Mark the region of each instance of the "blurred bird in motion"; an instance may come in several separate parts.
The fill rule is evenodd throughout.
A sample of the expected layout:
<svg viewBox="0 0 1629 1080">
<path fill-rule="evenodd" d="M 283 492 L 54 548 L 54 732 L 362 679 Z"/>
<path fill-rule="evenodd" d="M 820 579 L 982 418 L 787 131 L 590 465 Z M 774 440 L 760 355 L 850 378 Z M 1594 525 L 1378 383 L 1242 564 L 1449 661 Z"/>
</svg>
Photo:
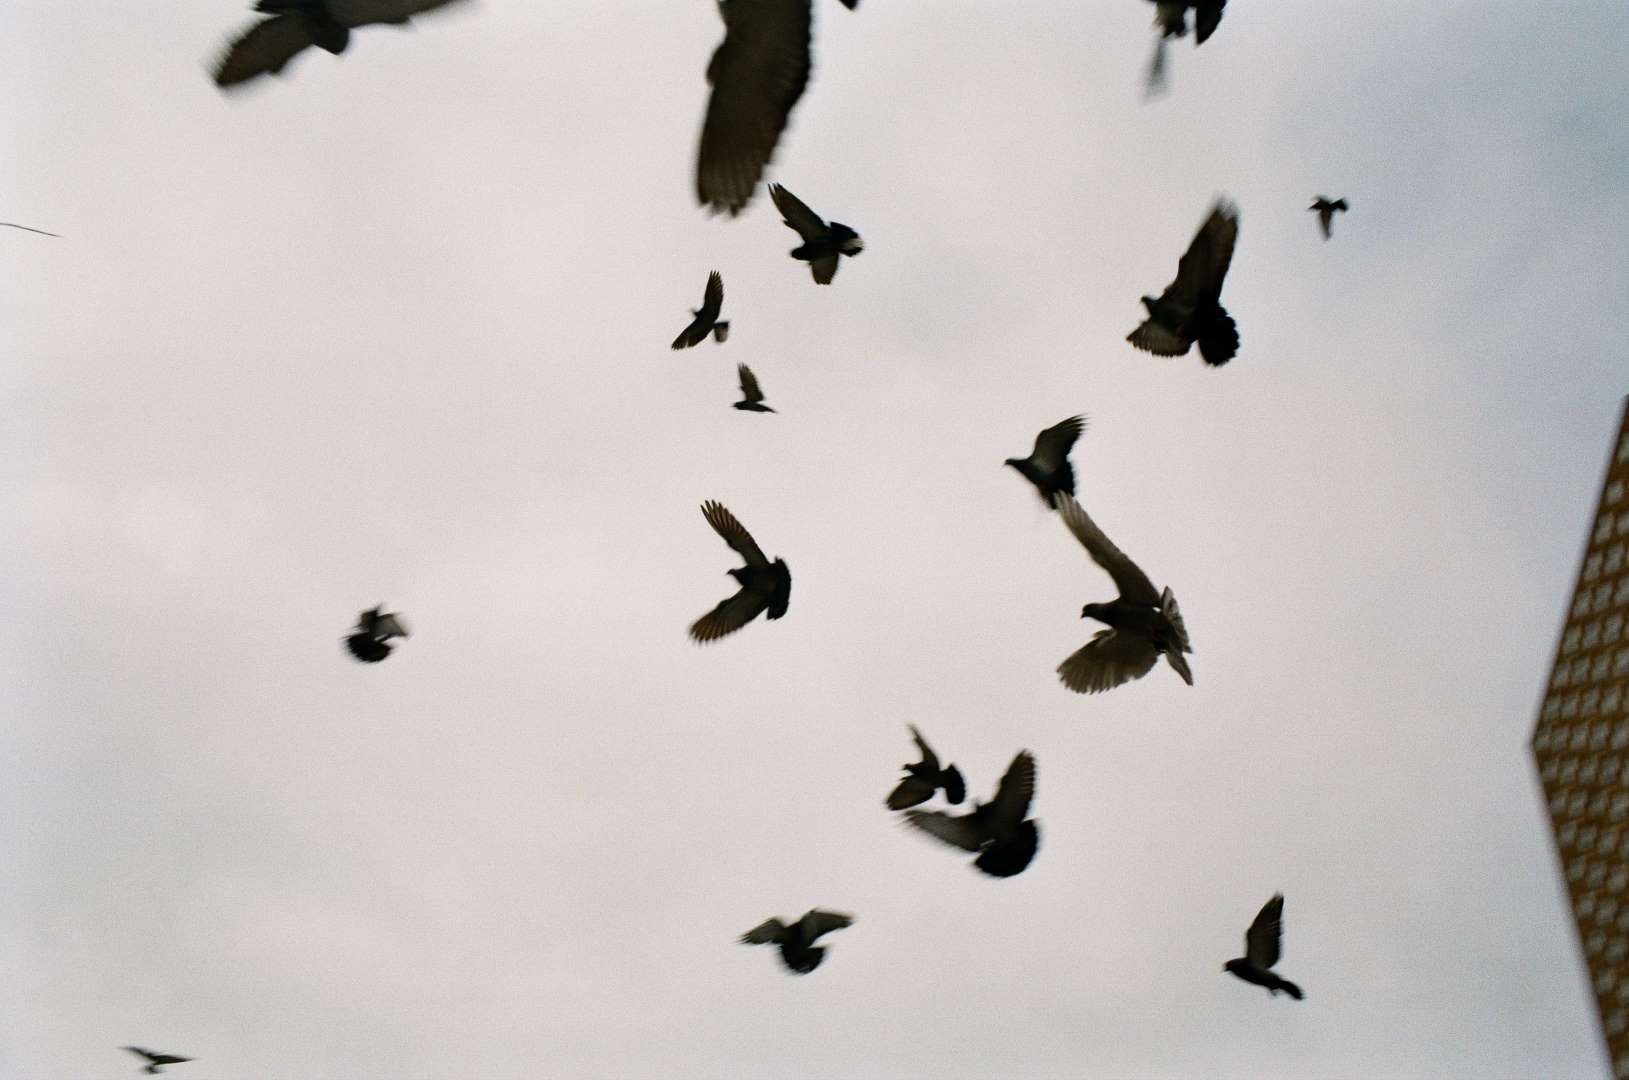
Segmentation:
<svg viewBox="0 0 1629 1080">
<path fill-rule="evenodd" d="M 1182 615 L 1169 587 L 1158 593 L 1147 576 L 1106 537 L 1071 495 L 1056 495 L 1056 505 L 1061 519 L 1095 562 L 1112 577 L 1120 595 L 1110 603 L 1087 603 L 1082 610 L 1082 618 L 1092 617 L 1110 628 L 1098 631 L 1092 640 L 1065 660 L 1057 670 L 1063 684 L 1078 693 L 1099 693 L 1147 675 L 1162 654 L 1188 685 L 1193 685 L 1192 673 L 1183 654 L 1192 652 Z"/>
<path fill-rule="evenodd" d="M 675 350 L 689 348 L 701 343 L 711 334 L 720 344 L 727 339 L 730 323 L 726 321 L 718 321 L 724 296 L 720 272 L 711 271 L 705 287 L 703 304 L 700 309 L 691 309 L 694 319 L 672 342 L 671 348 Z"/>
<path fill-rule="evenodd" d="M 1283 896 L 1276 893 L 1261 909 L 1245 934 L 1246 956 L 1228 961 L 1224 966 L 1224 970 L 1245 981 L 1267 988 L 1271 996 L 1276 997 L 1279 991 L 1284 991 L 1297 1000 L 1303 1000 L 1304 994 L 1298 986 L 1269 970 L 1279 961 L 1281 951 Z"/>
<path fill-rule="evenodd" d="M 764 396 L 754 374 L 746 364 L 741 363 L 737 369 L 742 399 L 731 406 L 738 410 L 757 412 L 776 412 L 776 410 L 764 403 Z"/>
<path fill-rule="evenodd" d="M 1346 212 L 1349 208 L 1347 202 L 1344 198 L 1331 200 L 1324 196 L 1317 195 L 1308 210 L 1317 212 L 1319 216 L 1319 224 L 1323 237 L 1327 240 L 1332 236 L 1332 222 L 1335 212 Z"/>
<path fill-rule="evenodd" d="M 1041 431 L 1036 438 L 1031 455 L 1025 459 L 1009 458 L 1003 463 L 1013 468 L 1033 484 L 1048 508 L 1052 508 L 1054 495 L 1060 492 L 1073 495 L 1075 491 L 1075 477 L 1068 455 L 1085 426 L 1085 418 L 1077 415 Z"/>
<path fill-rule="evenodd" d="M 829 285 L 836 273 L 840 255 L 855 256 L 863 251 L 863 241 L 852 228 L 834 221 L 829 224 L 789 191 L 777 183 L 769 186 L 771 196 L 786 225 L 797 231 L 804 242 L 790 253 L 793 258 L 809 262 L 814 282 Z"/>
<path fill-rule="evenodd" d="M 156 1075 L 163 1073 L 162 1065 L 177 1064 L 195 1060 L 191 1058 L 167 1054 L 157 1053 L 135 1046 L 125 1046 L 124 1049 L 147 1060 L 148 1064 L 140 1071 L 145 1074 Z"/>
<path fill-rule="evenodd" d="M 1223 366 L 1237 354 L 1239 338 L 1234 321 L 1220 303 L 1220 294 L 1235 246 L 1239 222 L 1237 209 L 1225 201 L 1218 202 L 1179 261 L 1177 276 L 1158 298 L 1144 295 L 1141 299 L 1150 316 L 1126 338 L 1137 348 L 1161 356 L 1184 355 L 1197 340 L 1203 361 L 1212 366 Z"/>
<path fill-rule="evenodd" d="M 1031 862 L 1038 848 L 1038 822 L 1026 818 L 1035 790 L 1036 771 L 1034 757 L 1027 751 L 1021 751 L 1013 760 L 1000 782 L 994 798 L 988 803 L 975 803 L 973 811 L 963 815 L 953 815 L 938 811 L 907 810 L 904 817 L 909 824 L 948 844 L 967 851 L 980 853 L 973 864 L 988 876 L 1009 877 L 1022 872 Z"/>
<path fill-rule="evenodd" d="M 697 642 L 708 643 L 736 631 L 767 610 L 767 619 L 776 620 L 785 614 L 789 602 L 790 582 L 789 568 L 780 557 L 771 563 L 751 536 L 728 509 L 711 499 L 703 504 L 702 511 L 707 521 L 726 543 L 745 560 L 745 566 L 727 571 L 742 587 L 693 624 L 688 633 Z"/>
<path fill-rule="evenodd" d="M 40 229 L 20 224 L 5 222 L 0 222 L 0 225 L 59 239 L 60 235 Z"/>
<path fill-rule="evenodd" d="M 782 961 L 789 970 L 798 974 L 806 974 L 818 967 L 823 959 L 825 947 L 813 945 L 815 941 L 824 934 L 853 925 L 852 916 L 812 908 L 796 922 L 788 926 L 777 918 L 771 918 L 740 936 L 739 942 L 745 944 L 774 944 L 779 946 Z"/>
<path fill-rule="evenodd" d="M 927 801 L 942 787 L 947 800 L 952 805 L 960 804 L 965 797 L 965 783 L 954 763 L 941 768 L 937 757 L 914 725 L 907 725 L 921 756 L 921 761 L 902 765 L 907 774 L 887 798 L 886 805 L 893 810 L 902 810 Z"/>
<path fill-rule="evenodd" d="M 1205 43 L 1220 22 L 1227 0 L 1151 0 L 1156 4 L 1155 25 L 1160 31 L 1147 79 L 1147 91 L 1150 96 L 1163 92 L 1166 84 L 1165 67 L 1165 49 L 1168 39 L 1184 37 L 1188 33 L 1187 12 L 1191 7 L 1195 12 L 1195 47 Z"/>
<path fill-rule="evenodd" d="M 454 0 L 259 0 L 254 11 L 270 16 L 255 23 L 231 45 L 215 70 L 214 80 L 219 88 L 233 87 L 265 73 L 280 74 L 287 63 L 306 48 L 315 46 L 337 56 L 348 47 L 351 29 L 374 24 L 406 25 L 412 16 L 447 4 Z"/>
<path fill-rule="evenodd" d="M 397 613 L 384 613 L 380 606 L 361 612 L 354 632 L 344 639 L 347 648 L 356 659 L 369 663 L 376 663 L 386 658 L 393 651 L 388 639 L 396 637 L 406 638 L 410 634 Z"/>
</svg>

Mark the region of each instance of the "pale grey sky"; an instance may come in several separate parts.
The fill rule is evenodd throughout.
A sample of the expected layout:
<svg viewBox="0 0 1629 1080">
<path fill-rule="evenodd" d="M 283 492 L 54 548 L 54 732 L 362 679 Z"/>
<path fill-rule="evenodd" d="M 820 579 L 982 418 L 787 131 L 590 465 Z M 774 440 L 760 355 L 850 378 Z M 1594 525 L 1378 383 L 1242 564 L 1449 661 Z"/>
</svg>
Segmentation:
<svg viewBox="0 0 1629 1080">
<path fill-rule="evenodd" d="M 0 235 L 1 534 L 15 561 L 0 594 L 5 723 L 0 725 L 0 1076 L 47 1080 L 133 1076 L 127 1042 L 194 1056 L 181 1080 L 836 1077 L 1595 1077 L 1604 1067 L 1526 745 L 1627 377 L 1629 12 L 1620 4 L 1234 3 L 1208 45 L 1172 49 L 1169 94 L 1144 103 L 1151 5 L 816 0 L 815 72 L 769 174 L 867 240 L 829 288 L 814 286 L 762 192 L 739 220 L 710 219 L 693 203 L 693 158 L 720 21 L 708 0 L 557 5 L 481 0 L 403 31 L 379 27 L 228 99 L 205 69 L 250 17 L 247 3 L 12 5 L 0 12 L 7 136 L 0 216 L 64 236 Z M 1052 669 L 1091 635 L 1078 610 L 1113 587 L 1003 460 L 1073 412 L 1091 417 L 1074 455 L 1083 506 L 1181 604 L 1195 643 L 1193 689 L 1166 670 L 1095 699 L 1064 691 Z M 985 798 L 1017 749 L 1037 754 L 1041 852 L 1021 877 L 992 881 L 882 809 L 915 722 Z M 1139 354 L 1123 341 L 1218 194 L 1241 206 L 1240 242 L 1224 295 L 1244 343 L 1227 369 Z M 795 576 L 790 613 L 702 649 L 684 631 L 726 591 L 732 558 L 697 509 L 720 499 Z M 735 935 L 817 905 L 855 914 L 815 974 L 797 979 Z M 1308 992 L 1297 1004 L 1223 974 L 1258 906 L 1286 893 L 1285 973 Z M 352 663 L 338 642 L 359 609 L 382 601 L 405 613 L 415 636 L 377 668 Z M 668 351 L 712 268 L 724 273 L 729 343 Z M 752 364 L 779 416 L 732 412 L 739 361 Z M 1305 207 L 1316 192 L 1351 201 L 1328 244 Z"/>
</svg>

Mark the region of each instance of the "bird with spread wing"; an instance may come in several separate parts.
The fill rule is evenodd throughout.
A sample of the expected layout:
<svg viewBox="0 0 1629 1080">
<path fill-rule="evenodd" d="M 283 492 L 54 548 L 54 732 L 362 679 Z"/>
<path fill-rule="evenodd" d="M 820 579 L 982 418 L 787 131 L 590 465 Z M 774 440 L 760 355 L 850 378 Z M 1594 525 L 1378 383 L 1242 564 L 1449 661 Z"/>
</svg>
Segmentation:
<svg viewBox="0 0 1629 1080">
<path fill-rule="evenodd" d="M 254 11 L 270 16 L 255 23 L 230 46 L 216 68 L 214 79 L 219 88 L 233 87 L 263 74 L 279 74 L 296 55 L 313 45 L 337 56 L 348 47 L 351 29 L 374 24 L 405 25 L 414 15 L 444 6 L 454 0 L 259 0 Z"/>
<path fill-rule="evenodd" d="M 727 571 L 740 585 L 740 589 L 690 626 L 690 635 L 696 642 L 709 643 L 736 631 L 764 612 L 769 620 L 780 619 L 787 611 L 791 581 L 788 567 L 780 557 L 771 563 L 756 542 L 729 510 L 718 502 L 709 500 L 702 505 L 703 516 L 722 539 L 745 560 L 745 566 Z"/>
<path fill-rule="evenodd" d="M 710 333 L 720 344 L 727 339 L 730 322 L 719 320 L 724 293 L 721 275 L 718 271 L 712 271 L 707 280 L 702 308 L 692 310 L 693 320 L 672 342 L 671 349 L 678 350 L 692 347 L 705 341 Z"/>
<path fill-rule="evenodd" d="M 771 196 L 786 225 L 796 230 L 804 242 L 790 252 L 791 257 L 809 263 L 813 280 L 819 284 L 830 284 L 837 270 L 841 255 L 855 256 L 863 251 L 863 241 L 852 228 L 836 221 L 828 223 L 788 190 L 776 183 L 769 186 Z"/>
<path fill-rule="evenodd" d="M 1335 213 L 1340 212 L 1345 213 L 1349 208 L 1347 201 L 1343 198 L 1331 200 L 1324 196 L 1318 194 L 1307 210 L 1318 212 L 1320 229 L 1325 240 L 1331 239 L 1332 233 L 1332 222 Z"/>
<path fill-rule="evenodd" d="M 970 814 L 954 815 L 939 811 L 906 810 L 905 817 L 908 824 L 950 845 L 979 855 L 973 865 L 986 874 L 998 877 L 1010 877 L 1022 872 L 1031 862 L 1038 848 L 1039 838 L 1038 822 L 1026 817 L 1035 792 L 1036 770 L 1034 758 L 1027 750 L 1017 754 L 1000 781 L 994 798 L 989 803 L 976 803 Z"/>
<path fill-rule="evenodd" d="M 819 966 L 824 957 L 825 947 L 814 945 L 815 941 L 824 934 L 853 925 L 853 916 L 811 908 L 796 922 L 789 925 L 776 918 L 771 918 L 740 936 L 739 942 L 743 944 L 778 944 L 782 961 L 792 973 L 807 974 Z"/>
<path fill-rule="evenodd" d="M 1235 322 L 1220 303 L 1220 295 L 1236 243 L 1239 221 L 1238 210 L 1223 200 L 1217 203 L 1180 260 L 1176 278 L 1159 297 L 1141 297 L 1149 317 L 1126 338 L 1137 348 L 1160 356 L 1182 356 L 1197 342 L 1203 360 L 1212 367 L 1227 364 L 1238 353 L 1239 339 Z"/>
<path fill-rule="evenodd" d="M 145 1074 L 154 1075 L 162 1074 L 164 1065 L 184 1063 L 195 1060 L 187 1057 L 154 1052 L 135 1046 L 126 1046 L 121 1048 L 147 1060 L 147 1066 L 140 1071 Z"/>
<path fill-rule="evenodd" d="M 381 605 L 361 613 L 355 631 L 344 639 L 347 648 L 356 659 L 368 663 L 377 663 L 386 658 L 393 650 L 388 640 L 397 637 L 407 638 L 409 634 L 398 613 L 384 613 Z"/>
<path fill-rule="evenodd" d="M 1224 966 L 1224 970 L 1245 981 L 1268 988 L 1270 996 L 1276 997 L 1280 990 L 1297 1000 L 1303 1000 L 1304 994 L 1296 984 L 1285 979 L 1270 970 L 1281 957 L 1282 917 L 1284 897 L 1276 893 L 1261 909 L 1246 933 L 1245 942 L 1245 956 L 1228 961 Z"/>
<path fill-rule="evenodd" d="M 1050 508 L 1053 504 L 1053 496 L 1060 492 L 1073 495 L 1075 491 L 1075 477 L 1068 455 L 1084 428 L 1087 420 L 1081 416 L 1074 416 L 1040 432 L 1036 437 L 1031 455 L 1024 459 L 1012 458 L 1006 459 L 1004 464 L 1013 468 L 1035 486 L 1043 502 Z"/>
<path fill-rule="evenodd" d="M 754 374 L 746 364 L 742 363 L 737 366 L 737 371 L 742 399 L 732 405 L 736 410 L 773 413 L 777 411 L 765 403 L 764 395 Z"/>
<path fill-rule="evenodd" d="M 902 766 L 907 775 L 903 777 L 885 801 L 889 809 L 901 810 L 927 802 L 940 788 L 944 790 L 947 801 L 953 805 L 961 804 L 965 797 L 965 784 L 961 774 L 953 763 L 941 768 L 937 756 L 914 725 L 908 726 L 922 759 L 915 763 L 907 763 Z"/>
</svg>

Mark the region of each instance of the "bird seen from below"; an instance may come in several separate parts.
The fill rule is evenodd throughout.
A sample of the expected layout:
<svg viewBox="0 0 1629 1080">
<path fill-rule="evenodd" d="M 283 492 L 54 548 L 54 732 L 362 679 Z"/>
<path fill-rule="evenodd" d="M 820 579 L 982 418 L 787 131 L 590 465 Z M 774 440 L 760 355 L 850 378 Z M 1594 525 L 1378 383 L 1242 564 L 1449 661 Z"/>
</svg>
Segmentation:
<svg viewBox="0 0 1629 1080">
<path fill-rule="evenodd" d="M 811 908 L 797 922 L 787 925 L 777 918 L 771 918 L 740 936 L 739 942 L 743 944 L 774 944 L 779 946 L 782 961 L 792 973 L 807 974 L 819 966 L 824 957 L 825 947 L 814 945 L 821 935 L 853 925 L 853 916 Z"/>
<path fill-rule="evenodd" d="M 671 349 L 678 350 L 692 347 L 704 341 L 711 334 L 720 344 L 728 338 L 729 322 L 719 320 L 723 298 L 722 278 L 718 271 L 712 271 L 707 279 L 702 307 L 698 309 L 692 309 L 693 320 L 672 342 Z"/>
<path fill-rule="evenodd" d="M 1151 0 L 1156 4 L 1155 25 L 1160 31 L 1148 75 L 1147 90 L 1151 95 L 1160 92 L 1165 87 L 1165 49 L 1168 40 L 1186 36 L 1188 31 L 1187 12 L 1191 7 L 1195 13 L 1195 47 L 1205 43 L 1219 24 L 1227 0 Z"/>
<path fill-rule="evenodd" d="M 966 851 L 979 853 L 973 865 L 986 874 L 997 877 L 1010 877 L 1022 872 L 1031 862 L 1038 848 L 1039 838 L 1038 823 L 1026 817 L 1035 792 L 1036 770 L 1034 758 L 1028 751 L 1021 751 L 1013 760 L 1000 782 L 994 798 L 988 803 L 975 802 L 973 811 L 960 816 L 937 811 L 907 810 L 904 817 L 908 823 L 946 843 Z"/>
<path fill-rule="evenodd" d="M 1234 321 L 1220 303 L 1220 295 L 1235 247 L 1239 222 L 1237 209 L 1225 201 L 1219 201 L 1180 260 L 1176 278 L 1159 297 L 1145 296 L 1141 299 L 1150 316 L 1126 338 L 1137 348 L 1161 356 L 1183 356 L 1196 341 L 1204 362 L 1212 366 L 1224 365 L 1236 355 L 1240 341 Z"/>
<path fill-rule="evenodd" d="M 153 1052 L 136 1046 L 125 1046 L 124 1049 L 147 1060 L 147 1065 L 139 1071 L 145 1074 L 156 1075 L 163 1073 L 162 1065 L 185 1063 L 194 1060 L 187 1057 Z"/>
<path fill-rule="evenodd" d="M 1247 931 L 1245 938 L 1245 956 L 1228 961 L 1224 966 L 1224 970 L 1245 981 L 1267 988 L 1271 996 L 1276 997 L 1280 990 L 1301 1001 L 1305 996 L 1299 986 L 1269 970 L 1279 961 L 1281 952 L 1283 896 L 1276 893 L 1261 909 Z"/>
<path fill-rule="evenodd" d="M 1068 455 L 1085 426 L 1085 417 L 1076 415 L 1042 431 L 1036 437 L 1031 455 L 1023 459 L 1009 458 L 1003 463 L 1013 468 L 1033 484 L 1047 507 L 1052 508 L 1054 495 L 1060 492 L 1071 495 L 1075 493 L 1075 477 Z"/>
<path fill-rule="evenodd" d="M 361 612 L 354 632 L 344 639 L 347 648 L 356 659 L 368 663 L 377 663 L 386 658 L 393 650 L 388 640 L 395 637 L 407 638 L 410 634 L 397 613 L 384 613 L 380 606 Z"/>
<path fill-rule="evenodd" d="M 346 51 L 352 29 L 373 24 L 406 25 L 412 16 L 447 4 L 454 0 L 259 0 L 254 10 L 270 17 L 258 21 L 230 46 L 217 67 L 214 77 L 217 87 L 232 87 L 266 73 L 279 74 L 289 61 L 311 45 L 336 55 Z"/>
<path fill-rule="evenodd" d="M 961 804 L 965 797 L 965 784 L 961 774 L 953 763 L 941 768 L 937 757 L 913 724 L 908 726 L 922 759 L 915 763 L 906 763 L 902 767 L 907 773 L 887 798 L 886 804 L 890 810 L 901 810 L 926 802 L 940 789 L 944 789 L 946 800 L 953 805 Z"/>
<path fill-rule="evenodd" d="M 811 0 L 719 0 L 718 8 L 725 25 L 725 37 L 709 61 L 705 77 L 711 89 L 698 149 L 696 182 L 698 201 L 712 211 L 736 215 L 748 202 L 785 128 L 789 114 L 806 89 L 811 69 Z M 859 0 L 841 0 L 851 11 Z"/>
<path fill-rule="evenodd" d="M 788 190 L 777 184 L 770 184 L 769 189 L 775 205 L 782 215 L 784 223 L 798 232 L 804 243 L 790 252 L 792 258 L 809 262 L 814 282 L 829 285 L 837 271 L 840 255 L 855 256 L 863 251 L 863 241 L 853 229 L 836 221 L 828 223 Z"/>
<path fill-rule="evenodd" d="M 1318 212 L 1320 228 L 1325 241 L 1332 237 L 1332 221 L 1335 213 L 1340 212 L 1344 213 L 1349 209 L 1347 201 L 1343 198 L 1331 200 L 1324 196 L 1317 195 L 1308 210 Z"/>
<path fill-rule="evenodd" d="M 788 605 L 791 579 L 787 564 L 779 557 L 771 564 L 759 546 L 729 510 L 717 502 L 709 500 L 702 505 L 703 516 L 729 546 L 745 560 L 745 566 L 727 571 L 740 585 L 740 589 L 694 623 L 688 632 L 695 641 L 703 643 L 711 642 L 736 631 L 767 610 L 767 618 L 774 621 L 784 615 Z"/>
<path fill-rule="evenodd" d="M 746 364 L 740 363 L 737 368 L 742 400 L 733 404 L 733 408 L 744 411 L 773 413 L 777 411 L 764 403 L 764 397 L 755 375 Z"/>
<path fill-rule="evenodd" d="M 1091 641 L 1064 660 L 1056 670 L 1065 686 L 1078 693 L 1099 693 L 1147 675 L 1162 654 L 1188 685 L 1193 685 L 1192 673 L 1183 654 L 1192 651 L 1181 613 L 1169 587 L 1158 593 L 1147 576 L 1112 543 L 1071 496 L 1061 494 L 1055 497 L 1060 518 L 1093 560 L 1113 578 L 1120 595 L 1110 603 L 1089 603 L 1083 606 L 1081 618 L 1092 618 L 1110 627 L 1097 632 Z"/>
</svg>

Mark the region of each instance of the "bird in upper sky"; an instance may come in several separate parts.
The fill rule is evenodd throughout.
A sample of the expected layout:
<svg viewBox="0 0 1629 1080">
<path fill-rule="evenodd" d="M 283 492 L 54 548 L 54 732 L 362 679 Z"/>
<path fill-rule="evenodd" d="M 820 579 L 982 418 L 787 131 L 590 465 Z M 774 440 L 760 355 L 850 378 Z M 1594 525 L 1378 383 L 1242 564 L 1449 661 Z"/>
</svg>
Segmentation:
<svg viewBox="0 0 1629 1080">
<path fill-rule="evenodd" d="M 1144 295 L 1141 299 L 1150 316 L 1126 338 L 1137 348 L 1161 356 L 1184 355 L 1197 340 L 1203 361 L 1212 366 L 1223 366 L 1237 354 L 1239 338 L 1234 321 L 1220 303 L 1220 294 L 1237 239 L 1238 210 L 1225 200 L 1218 202 L 1179 261 L 1177 276 L 1158 298 Z"/>
<path fill-rule="evenodd" d="M 380 606 L 361 612 L 354 632 L 344 639 L 347 648 L 356 659 L 369 663 L 376 663 L 386 658 L 393 651 L 388 639 L 396 637 L 406 638 L 410 634 L 397 613 L 385 613 Z"/>
<path fill-rule="evenodd" d="M 1162 654 L 1188 685 L 1193 685 L 1193 675 L 1183 654 L 1192 651 L 1183 619 L 1170 588 L 1157 592 L 1147 576 L 1107 538 L 1071 495 L 1059 494 L 1055 501 L 1060 517 L 1093 560 L 1111 576 L 1119 590 L 1119 597 L 1108 603 L 1087 603 L 1082 610 L 1082 618 L 1092 617 L 1110 628 L 1096 632 L 1092 640 L 1063 661 L 1057 670 L 1063 684 L 1078 693 L 1099 693 L 1147 675 Z"/>
<path fill-rule="evenodd" d="M 824 934 L 853 925 L 853 916 L 816 909 L 810 909 L 797 922 L 787 925 L 777 918 L 771 918 L 740 936 L 739 942 L 745 944 L 774 944 L 779 946 L 781 958 L 787 968 L 794 973 L 806 974 L 818 967 L 823 959 L 826 947 L 814 945 L 815 941 Z"/>
<path fill-rule="evenodd" d="M 1054 494 L 1061 492 L 1073 495 L 1075 491 L 1075 478 L 1068 454 L 1086 425 L 1085 418 L 1077 415 L 1041 431 L 1036 438 L 1031 455 L 1024 459 L 1008 458 L 1003 464 L 1012 467 L 1036 487 L 1043 502 L 1050 508 Z"/>
<path fill-rule="evenodd" d="M 0 222 L 0 225 L 55 238 L 61 238 L 60 235 L 40 229 L 20 224 L 5 222 Z"/>
<path fill-rule="evenodd" d="M 913 724 L 909 729 L 921 755 L 921 761 L 902 765 L 907 774 L 887 798 L 886 805 L 893 810 L 902 810 L 927 801 L 942 787 L 947 801 L 953 805 L 961 803 L 965 797 L 965 784 L 961 774 L 953 763 L 941 768 L 937 757 Z"/>
<path fill-rule="evenodd" d="M 1016 755 L 1000 782 L 994 798 L 988 803 L 976 803 L 969 814 L 953 815 L 938 811 L 907 810 L 904 817 L 908 823 L 948 844 L 979 855 L 973 865 L 990 876 L 1008 877 L 1018 874 L 1030 864 L 1038 848 L 1038 822 L 1026 818 L 1035 791 L 1036 769 L 1033 756 L 1026 750 Z"/>
<path fill-rule="evenodd" d="M 729 322 L 719 320 L 724 295 L 721 274 L 712 270 L 707 280 L 702 308 L 692 310 L 693 320 L 672 342 L 671 348 L 675 350 L 689 348 L 701 343 L 711 334 L 720 344 L 728 338 Z"/>
<path fill-rule="evenodd" d="M 764 396 L 754 374 L 746 364 L 740 363 L 737 368 L 742 400 L 734 403 L 732 407 L 739 410 L 757 412 L 776 412 L 776 410 L 764 403 Z"/>
<path fill-rule="evenodd" d="M 1297 1000 L 1302 1000 L 1304 995 L 1300 987 L 1269 970 L 1279 961 L 1281 951 L 1283 896 L 1276 893 L 1261 909 L 1245 934 L 1245 956 L 1228 961 L 1224 966 L 1224 970 L 1245 981 L 1267 988 L 1271 996 L 1276 997 L 1279 991 L 1284 991 Z"/>
<path fill-rule="evenodd" d="M 1308 210 L 1318 212 L 1320 227 L 1323 235 L 1326 240 L 1332 236 L 1332 222 L 1335 212 L 1345 212 L 1349 209 L 1347 201 L 1343 198 L 1331 200 L 1324 196 L 1317 195 Z"/>
<path fill-rule="evenodd" d="M 183 1063 L 196 1059 L 168 1054 L 157 1053 L 135 1046 L 126 1046 L 122 1048 L 147 1060 L 148 1064 L 140 1071 L 145 1074 L 157 1075 L 163 1073 L 162 1065 Z"/>
<path fill-rule="evenodd" d="M 1165 86 L 1165 50 L 1167 39 L 1184 37 L 1188 33 L 1187 10 L 1191 8 L 1195 10 L 1195 46 L 1204 44 L 1219 24 L 1227 0 L 1152 0 L 1156 5 L 1155 24 L 1160 30 L 1148 76 L 1148 91 L 1155 94 Z"/>
<path fill-rule="evenodd" d="M 787 610 L 791 581 L 788 567 L 780 557 L 771 564 L 756 542 L 729 510 L 717 502 L 709 500 L 702 505 L 703 516 L 724 541 L 745 560 L 745 566 L 727 571 L 740 585 L 740 589 L 690 626 L 690 636 L 698 642 L 710 642 L 736 631 L 767 610 L 767 619 L 774 620 L 781 618 Z"/>
<path fill-rule="evenodd" d="M 772 183 L 769 187 L 771 196 L 786 225 L 797 231 L 804 242 L 790 253 L 793 258 L 809 262 L 814 282 L 829 285 L 836 273 L 840 255 L 855 256 L 863 251 L 863 241 L 853 229 L 836 221 L 827 223 L 792 193 L 780 185 Z"/>
<path fill-rule="evenodd" d="M 789 114 L 805 90 L 810 74 L 811 0 L 719 0 L 719 12 L 725 24 L 725 37 L 710 60 L 705 77 L 712 88 L 701 135 L 697 164 L 698 201 L 712 211 L 737 215 L 750 199 L 784 129 Z M 852 11 L 859 0 L 840 0 Z"/>
<path fill-rule="evenodd" d="M 266 73 L 279 74 L 289 61 L 311 45 L 335 55 L 345 52 L 352 29 L 373 24 L 406 25 L 412 16 L 448 4 L 454 0 L 259 0 L 253 10 L 270 16 L 257 22 L 231 45 L 217 67 L 214 78 L 218 87 L 231 87 Z"/>
</svg>

